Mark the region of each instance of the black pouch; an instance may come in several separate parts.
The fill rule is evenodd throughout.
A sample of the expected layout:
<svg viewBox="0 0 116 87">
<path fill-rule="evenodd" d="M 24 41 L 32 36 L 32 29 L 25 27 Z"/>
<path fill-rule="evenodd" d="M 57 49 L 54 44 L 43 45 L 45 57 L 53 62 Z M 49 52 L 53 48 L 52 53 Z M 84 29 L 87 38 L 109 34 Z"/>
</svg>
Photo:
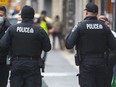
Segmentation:
<svg viewBox="0 0 116 87">
<path fill-rule="evenodd" d="M 44 60 L 43 59 L 39 59 L 39 66 L 40 68 L 44 67 Z"/>
<path fill-rule="evenodd" d="M 75 63 L 78 67 L 81 63 L 81 59 L 79 51 L 77 51 L 75 55 Z"/>
<path fill-rule="evenodd" d="M 44 71 L 45 65 L 45 61 L 43 59 L 39 59 L 39 68 L 43 69 L 42 70 L 43 73 Z"/>
</svg>

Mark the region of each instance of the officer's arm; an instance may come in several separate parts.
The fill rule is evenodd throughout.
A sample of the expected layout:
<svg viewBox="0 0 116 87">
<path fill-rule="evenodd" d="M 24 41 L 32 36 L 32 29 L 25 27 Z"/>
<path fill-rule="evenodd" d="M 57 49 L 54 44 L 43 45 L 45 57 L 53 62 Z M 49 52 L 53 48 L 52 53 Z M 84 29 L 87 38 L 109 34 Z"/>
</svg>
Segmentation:
<svg viewBox="0 0 116 87">
<path fill-rule="evenodd" d="M 75 46 L 73 45 L 76 45 L 76 42 L 78 42 L 79 31 L 80 27 L 78 23 L 77 25 L 75 25 L 71 32 L 70 32 L 66 38 L 66 40 L 65 45 L 67 49 L 71 49 Z"/>
<path fill-rule="evenodd" d="M 44 30 L 45 29 L 41 29 L 42 41 L 42 49 L 46 52 L 47 52 L 51 50 L 51 45 L 50 40 L 47 34 Z"/>
<path fill-rule="evenodd" d="M 112 30 L 109 30 L 108 39 L 109 44 L 108 42 L 108 44 L 109 48 L 116 51 L 116 39 L 111 31 Z"/>
<path fill-rule="evenodd" d="M 10 45 L 10 29 L 8 29 L 1 39 L 0 42 L 0 47 L 1 49 L 5 49 L 9 47 Z"/>
</svg>

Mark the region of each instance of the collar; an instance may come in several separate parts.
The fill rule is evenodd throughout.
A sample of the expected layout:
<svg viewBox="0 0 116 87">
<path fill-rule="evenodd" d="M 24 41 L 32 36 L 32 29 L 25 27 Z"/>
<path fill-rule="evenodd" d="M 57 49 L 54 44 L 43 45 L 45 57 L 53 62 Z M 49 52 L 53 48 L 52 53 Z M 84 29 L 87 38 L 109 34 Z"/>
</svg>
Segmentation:
<svg viewBox="0 0 116 87">
<path fill-rule="evenodd" d="M 26 19 L 26 18 L 22 20 L 22 23 L 29 23 L 33 24 L 33 19 Z"/>
<path fill-rule="evenodd" d="M 7 20 L 9 19 L 5 19 L 3 23 L 1 24 L 0 25 L 0 29 L 4 28 L 3 29 L 5 28 L 3 27 L 9 27 L 11 25 L 9 21 Z"/>
<path fill-rule="evenodd" d="M 95 16 L 88 16 L 83 19 L 85 20 L 97 20 L 97 17 Z"/>
</svg>

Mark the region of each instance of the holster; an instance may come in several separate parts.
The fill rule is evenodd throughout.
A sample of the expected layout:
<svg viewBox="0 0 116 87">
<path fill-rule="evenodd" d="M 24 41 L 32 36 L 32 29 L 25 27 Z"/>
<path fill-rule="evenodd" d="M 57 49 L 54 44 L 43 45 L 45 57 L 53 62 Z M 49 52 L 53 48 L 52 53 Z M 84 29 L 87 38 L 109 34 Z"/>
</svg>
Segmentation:
<svg viewBox="0 0 116 87">
<path fill-rule="evenodd" d="M 75 62 L 76 66 L 79 66 L 80 65 L 82 60 L 80 54 L 78 50 L 76 50 L 75 58 Z"/>
<path fill-rule="evenodd" d="M 44 71 L 45 65 L 45 61 L 43 59 L 39 59 L 39 66 L 42 70 L 43 73 Z"/>
</svg>

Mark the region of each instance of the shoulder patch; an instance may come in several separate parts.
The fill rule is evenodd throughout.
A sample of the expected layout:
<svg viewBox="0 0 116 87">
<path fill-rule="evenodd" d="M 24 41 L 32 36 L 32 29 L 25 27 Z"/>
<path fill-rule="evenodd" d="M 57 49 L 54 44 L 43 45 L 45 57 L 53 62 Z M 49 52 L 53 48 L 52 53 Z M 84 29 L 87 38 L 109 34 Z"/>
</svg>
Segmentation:
<svg viewBox="0 0 116 87">
<path fill-rule="evenodd" d="M 72 32 L 74 32 L 77 28 L 79 23 L 78 23 L 73 27 Z"/>
</svg>

